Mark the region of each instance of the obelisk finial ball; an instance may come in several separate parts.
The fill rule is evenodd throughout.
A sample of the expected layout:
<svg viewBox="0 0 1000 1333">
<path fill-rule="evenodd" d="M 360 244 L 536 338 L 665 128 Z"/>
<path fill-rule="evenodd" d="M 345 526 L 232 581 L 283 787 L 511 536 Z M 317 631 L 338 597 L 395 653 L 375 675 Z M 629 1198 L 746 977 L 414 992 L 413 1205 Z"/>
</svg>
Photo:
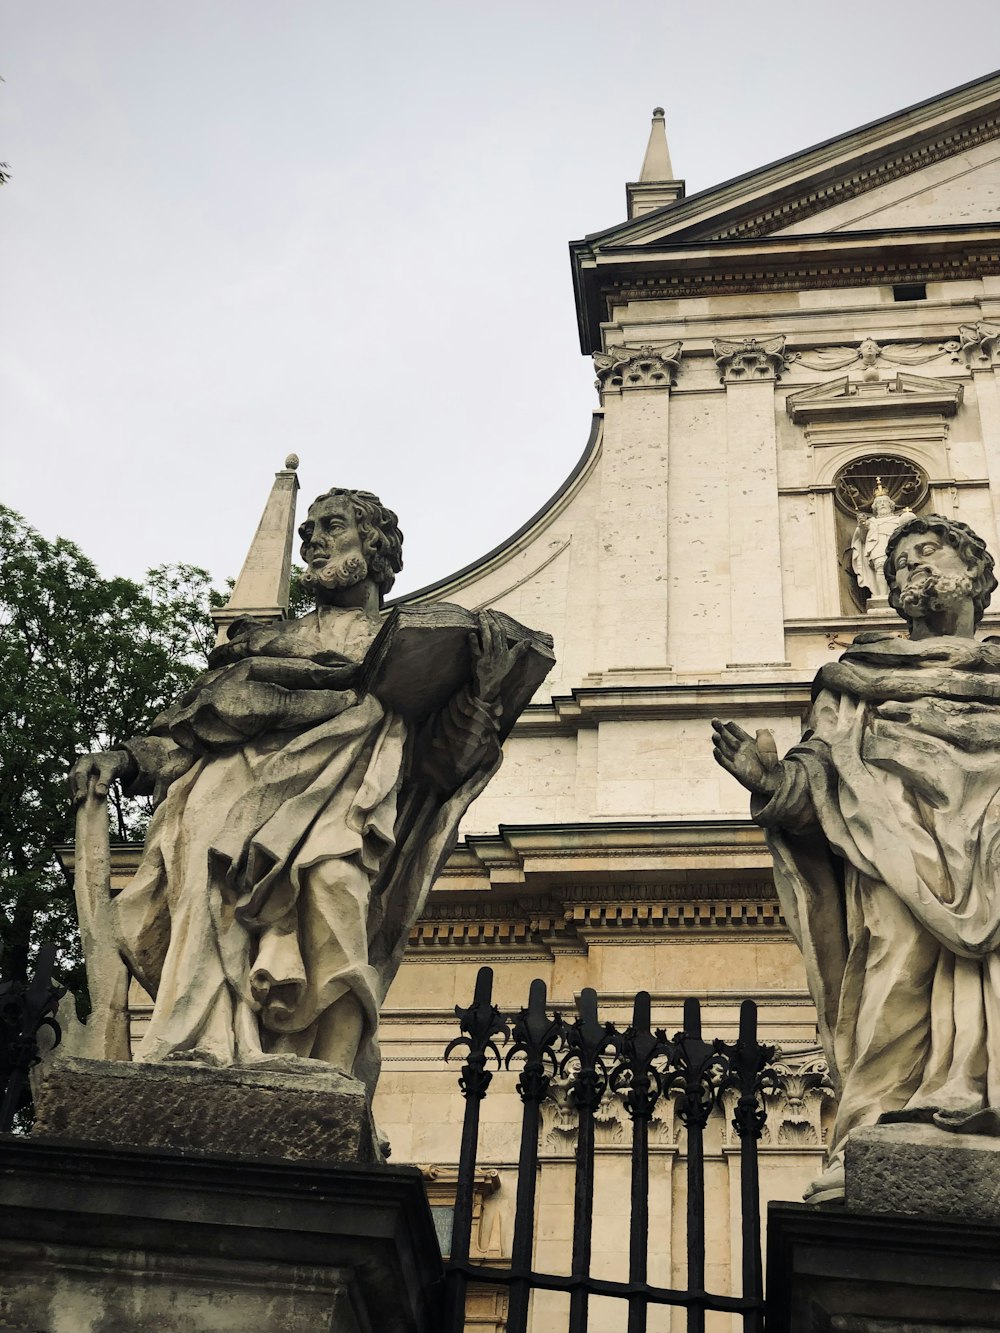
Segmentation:
<svg viewBox="0 0 1000 1333">
<path fill-rule="evenodd" d="M 653 108 L 653 113 L 652 113 L 654 117 L 663 117 L 665 113 L 663 107 L 658 106 Z"/>
<path fill-rule="evenodd" d="M 292 453 L 286 457 L 285 464 L 285 468 L 288 470 L 296 470 L 299 465 L 300 460 L 298 454 Z"/>
</svg>

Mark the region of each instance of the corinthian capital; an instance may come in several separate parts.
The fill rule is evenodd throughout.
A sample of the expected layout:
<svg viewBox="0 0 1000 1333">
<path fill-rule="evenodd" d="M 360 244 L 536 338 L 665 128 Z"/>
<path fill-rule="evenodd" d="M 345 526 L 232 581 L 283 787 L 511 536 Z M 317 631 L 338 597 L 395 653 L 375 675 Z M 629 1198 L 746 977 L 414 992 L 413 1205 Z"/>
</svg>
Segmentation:
<svg viewBox="0 0 1000 1333">
<path fill-rule="evenodd" d="M 959 342 L 960 350 L 969 366 L 981 368 L 992 364 L 995 358 L 1000 358 L 1000 323 L 981 321 L 973 325 L 962 325 L 959 329 Z"/>
<path fill-rule="evenodd" d="M 636 348 L 617 346 L 609 347 L 606 353 L 595 353 L 593 357 L 597 376 L 595 386 L 603 396 L 605 392 L 644 388 L 670 388 L 675 383 L 680 364 L 682 344 L 679 340 L 655 348 L 649 344 Z"/>
<path fill-rule="evenodd" d="M 738 341 L 718 339 L 713 340 L 713 350 L 722 383 L 735 383 L 766 379 L 780 379 L 782 371 L 786 368 L 785 345 L 784 334 L 760 339 L 749 336 Z"/>
</svg>

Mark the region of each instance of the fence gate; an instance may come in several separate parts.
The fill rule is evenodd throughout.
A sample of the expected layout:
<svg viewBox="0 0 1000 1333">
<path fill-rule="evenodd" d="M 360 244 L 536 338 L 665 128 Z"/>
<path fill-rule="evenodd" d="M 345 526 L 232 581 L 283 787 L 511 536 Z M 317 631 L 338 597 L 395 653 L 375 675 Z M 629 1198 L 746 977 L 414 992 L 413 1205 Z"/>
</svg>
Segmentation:
<svg viewBox="0 0 1000 1333">
<path fill-rule="evenodd" d="M 702 1038 L 700 1004 L 693 998 L 684 1002 L 683 1030 L 670 1039 L 662 1029 L 651 1030 L 649 993 L 636 995 L 631 1025 L 623 1032 L 598 1017 L 596 991 L 583 989 L 574 1022 L 548 1012 L 545 982 L 532 981 L 527 1007 L 515 1016 L 503 1016 L 492 1001 L 493 969 L 480 968 L 471 1006 L 455 1009 L 462 1035 L 448 1044 L 446 1058 L 463 1046 L 467 1054 L 458 1083 L 466 1099 L 450 1255 L 446 1268 L 444 1333 L 463 1333 L 468 1281 L 508 1287 L 507 1333 L 526 1333 L 531 1290 L 569 1293 L 568 1333 L 587 1333 L 589 1297 L 613 1297 L 627 1303 L 627 1333 L 645 1333 L 649 1305 L 685 1307 L 688 1333 L 703 1333 L 706 1310 L 742 1314 L 744 1333 L 762 1333 L 764 1325 L 757 1147 L 766 1119 L 763 1092 L 779 1085 L 771 1065 L 776 1050 L 757 1041 L 757 1007 L 751 999 L 742 1003 L 738 1039 L 734 1044 Z M 515 1059 L 521 1067 L 516 1088 L 523 1104 L 511 1266 L 503 1269 L 469 1263 L 481 1105 L 494 1075 L 490 1066 L 510 1068 Z M 532 1260 L 541 1105 L 555 1076 L 567 1079 L 568 1094 L 579 1115 L 574 1194 L 571 1269 L 569 1276 L 534 1271 Z M 677 1113 L 687 1133 L 687 1286 L 681 1290 L 648 1283 L 648 1126 L 660 1098 L 677 1098 Z M 739 1093 L 732 1121 L 741 1142 L 742 1296 L 715 1295 L 705 1290 L 704 1130 L 711 1112 L 729 1088 Z M 595 1114 L 608 1088 L 619 1094 L 632 1123 L 629 1281 L 606 1281 L 590 1275 L 595 1161 Z"/>
</svg>

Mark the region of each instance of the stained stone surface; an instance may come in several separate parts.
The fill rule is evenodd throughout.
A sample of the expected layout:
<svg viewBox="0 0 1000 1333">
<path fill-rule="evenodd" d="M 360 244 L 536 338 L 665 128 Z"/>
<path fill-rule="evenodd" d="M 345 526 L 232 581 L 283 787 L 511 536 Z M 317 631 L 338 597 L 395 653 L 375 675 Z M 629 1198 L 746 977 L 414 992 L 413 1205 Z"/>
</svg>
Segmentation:
<svg viewBox="0 0 1000 1333">
<path fill-rule="evenodd" d="M 893 1124 L 858 1129 L 849 1138 L 846 1151 L 846 1205 L 854 1212 L 935 1216 L 1000 1221 L 1000 1139 L 983 1135 L 951 1133 L 926 1124 Z"/>
<path fill-rule="evenodd" d="M 419 1169 L 244 1160 L 160 1149 L 155 1151 L 0 1136 L 0 1329 L 5 1333 L 317 1333 L 431 1333 L 441 1326 L 435 1303 L 441 1280 L 441 1260 Z"/>
<path fill-rule="evenodd" d="M 367 1164 L 381 1160 L 363 1084 L 339 1071 L 312 1061 L 308 1072 L 242 1067 L 217 1068 L 178 1062 L 154 1065 L 69 1058 L 51 1062 L 36 1088 L 35 1136 L 118 1146 L 199 1150 L 204 1152 L 332 1163 Z"/>
</svg>

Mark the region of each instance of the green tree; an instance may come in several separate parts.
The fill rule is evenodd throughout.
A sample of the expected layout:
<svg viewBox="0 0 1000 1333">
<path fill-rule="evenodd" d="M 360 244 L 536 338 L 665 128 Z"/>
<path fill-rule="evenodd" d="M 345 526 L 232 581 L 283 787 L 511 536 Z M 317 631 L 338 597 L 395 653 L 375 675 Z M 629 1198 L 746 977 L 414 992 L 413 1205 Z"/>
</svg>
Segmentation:
<svg viewBox="0 0 1000 1333">
<path fill-rule="evenodd" d="M 208 608 L 225 600 L 212 589 L 207 571 L 183 564 L 151 570 L 142 584 L 123 578 L 106 579 L 71 541 L 44 539 L 13 511 L 0 506 L 0 936 L 10 968 L 22 972 L 34 947 L 45 939 L 59 943 L 61 975 L 74 991 L 85 987 L 72 891 L 56 864 L 52 847 L 73 837 L 73 816 L 65 781 L 68 765 L 78 752 L 115 748 L 147 729 L 154 716 L 203 669 L 214 636 Z M 116 789 L 108 802 L 114 840 L 142 837 L 149 803 L 125 799 Z"/>
</svg>

